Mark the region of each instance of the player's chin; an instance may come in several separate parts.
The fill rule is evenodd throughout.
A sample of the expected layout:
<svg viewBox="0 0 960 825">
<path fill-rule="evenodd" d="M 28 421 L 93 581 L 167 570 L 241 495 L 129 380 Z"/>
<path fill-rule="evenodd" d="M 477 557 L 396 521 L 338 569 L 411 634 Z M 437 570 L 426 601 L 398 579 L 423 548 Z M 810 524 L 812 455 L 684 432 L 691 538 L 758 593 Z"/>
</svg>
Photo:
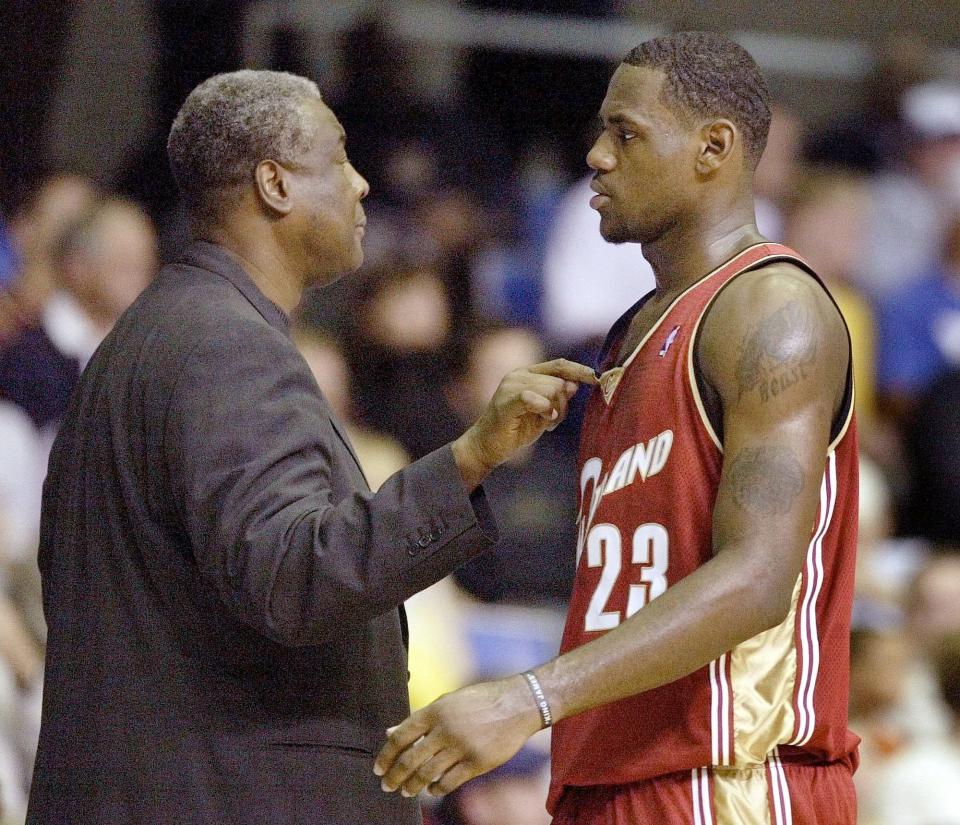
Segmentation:
<svg viewBox="0 0 960 825">
<path fill-rule="evenodd" d="M 630 233 L 627 227 L 608 211 L 601 213 L 600 230 L 600 234 L 607 242 L 614 243 L 625 243 L 633 240 L 632 233 Z"/>
</svg>

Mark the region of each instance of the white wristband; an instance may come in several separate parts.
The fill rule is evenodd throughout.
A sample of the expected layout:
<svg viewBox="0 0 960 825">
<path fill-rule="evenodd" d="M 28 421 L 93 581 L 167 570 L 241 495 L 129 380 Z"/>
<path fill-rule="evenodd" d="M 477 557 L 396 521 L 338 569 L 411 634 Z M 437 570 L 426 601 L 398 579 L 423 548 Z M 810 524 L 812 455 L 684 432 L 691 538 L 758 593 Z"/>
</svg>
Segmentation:
<svg viewBox="0 0 960 825">
<path fill-rule="evenodd" d="M 553 722 L 551 711 L 543 690 L 537 677 L 532 671 L 527 671 L 522 674 L 526 680 L 536 702 L 541 718 L 542 724 L 542 728 L 546 728 L 552 726 Z"/>
</svg>

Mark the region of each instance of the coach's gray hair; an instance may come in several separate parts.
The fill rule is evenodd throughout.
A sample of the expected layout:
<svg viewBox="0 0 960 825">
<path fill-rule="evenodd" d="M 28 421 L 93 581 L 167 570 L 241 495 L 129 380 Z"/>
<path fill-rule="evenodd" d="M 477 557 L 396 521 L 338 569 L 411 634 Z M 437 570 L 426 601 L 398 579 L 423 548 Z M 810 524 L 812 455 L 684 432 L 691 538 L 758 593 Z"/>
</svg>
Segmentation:
<svg viewBox="0 0 960 825">
<path fill-rule="evenodd" d="M 310 147 L 313 135 L 303 115 L 303 103 L 307 100 L 322 100 L 319 90 L 314 82 L 291 73 L 261 70 L 241 70 L 211 77 L 195 88 L 182 105 L 172 125 L 167 142 L 168 157 L 174 178 L 188 209 L 205 215 L 215 211 L 212 199 L 253 179 L 254 170 L 259 162 L 269 159 L 282 163 L 294 162 Z"/>
</svg>

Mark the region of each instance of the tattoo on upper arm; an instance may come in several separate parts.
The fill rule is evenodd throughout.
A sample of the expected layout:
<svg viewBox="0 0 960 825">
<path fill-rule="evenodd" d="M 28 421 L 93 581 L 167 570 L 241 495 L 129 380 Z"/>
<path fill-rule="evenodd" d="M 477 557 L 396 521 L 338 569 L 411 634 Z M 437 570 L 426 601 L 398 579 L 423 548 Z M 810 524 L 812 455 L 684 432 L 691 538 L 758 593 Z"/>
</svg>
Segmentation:
<svg viewBox="0 0 960 825">
<path fill-rule="evenodd" d="M 796 298 L 761 320 L 746 340 L 736 368 L 739 398 L 749 391 L 758 390 L 761 402 L 765 403 L 790 387 L 808 378 L 811 366 L 817 355 L 817 342 L 814 333 L 815 322 L 811 310 Z M 797 340 L 804 342 L 801 348 L 797 347 Z"/>
<path fill-rule="evenodd" d="M 726 472 L 735 500 L 741 508 L 752 513 L 782 515 L 789 511 L 802 490 L 805 479 L 804 471 L 791 449 L 781 446 L 746 447 L 734 458 Z"/>
</svg>

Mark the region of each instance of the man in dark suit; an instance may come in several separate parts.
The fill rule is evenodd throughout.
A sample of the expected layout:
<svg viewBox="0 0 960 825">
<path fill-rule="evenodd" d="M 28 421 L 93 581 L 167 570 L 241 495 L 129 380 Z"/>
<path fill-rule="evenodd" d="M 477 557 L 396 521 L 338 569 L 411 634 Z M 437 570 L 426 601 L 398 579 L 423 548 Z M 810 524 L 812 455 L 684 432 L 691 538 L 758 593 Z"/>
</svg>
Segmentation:
<svg viewBox="0 0 960 825">
<path fill-rule="evenodd" d="M 310 81 L 281 73 L 244 71 L 210 78 L 189 96 L 172 127 L 167 149 L 198 240 L 149 287 L 108 336 L 82 376 L 55 444 L 45 487 L 40 560 L 49 629 L 43 719 L 28 822 L 82 825 L 141 823 L 403 825 L 420 821 L 416 801 L 384 795 L 372 771 L 373 755 L 389 727 L 407 716 L 403 600 L 490 546 L 494 529 L 479 483 L 490 470 L 562 417 L 578 380 L 593 381 L 591 370 L 569 362 L 551 362 L 508 374 L 481 418 L 456 441 L 416 462 L 370 493 L 346 439 L 289 336 L 287 317 L 308 285 L 327 282 L 361 264 L 366 183 L 346 159 L 343 130 Z"/>
</svg>

